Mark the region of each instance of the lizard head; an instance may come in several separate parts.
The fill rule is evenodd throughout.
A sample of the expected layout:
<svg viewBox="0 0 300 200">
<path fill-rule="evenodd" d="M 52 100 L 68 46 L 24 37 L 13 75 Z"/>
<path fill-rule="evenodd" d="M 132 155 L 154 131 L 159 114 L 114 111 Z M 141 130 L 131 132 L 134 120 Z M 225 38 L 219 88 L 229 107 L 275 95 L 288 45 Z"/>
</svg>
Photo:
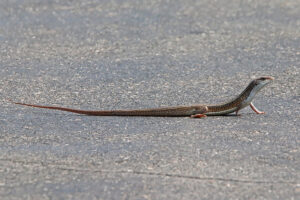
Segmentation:
<svg viewBox="0 0 300 200">
<path fill-rule="evenodd" d="M 262 88 L 271 83 L 274 79 L 273 77 L 269 76 L 264 76 L 253 80 L 246 89 L 246 90 L 250 91 L 249 92 L 246 99 L 245 100 L 244 105 L 246 105 L 250 104 L 254 97 Z"/>
<path fill-rule="evenodd" d="M 265 76 L 258 78 L 254 80 L 253 81 L 254 88 L 252 89 L 256 89 L 258 90 L 257 92 L 265 86 L 272 82 L 274 79 L 274 77 L 268 76 Z"/>
</svg>

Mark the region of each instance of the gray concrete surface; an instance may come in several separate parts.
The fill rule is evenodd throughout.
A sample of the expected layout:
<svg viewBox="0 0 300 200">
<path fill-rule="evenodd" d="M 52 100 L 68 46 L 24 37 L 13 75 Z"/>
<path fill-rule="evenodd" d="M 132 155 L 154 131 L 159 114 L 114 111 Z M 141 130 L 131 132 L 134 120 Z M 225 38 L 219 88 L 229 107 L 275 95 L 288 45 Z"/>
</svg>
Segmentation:
<svg viewBox="0 0 300 200">
<path fill-rule="evenodd" d="M 300 149 L 299 145 L 300 93 L 300 0 L 247 1 L 239 0 L 213 1 L 208 0 L 198 1 L 147 1 L 133 0 L 99 1 L 95 0 L 77 1 L 8 0 L 0 2 L 0 178 L 0 199 L 300 199 Z M 263 75 L 273 75 L 277 80 L 259 94 L 254 102 L 257 107 L 265 111 L 267 115 L 257 115 L 248 108 L 241 112 L 242 116 L 212 117 L 201 119 L 177 118 L 111 117 L 92 117 L 56 111 L 37 109 L 13 105 L 6 100 L 11 99 L 22 102 L 87 109 L 148 108 L 152 107 L 202 103 L 217 103 L 228 99 L 242 91 L 252 78 Z"/>
</svg>

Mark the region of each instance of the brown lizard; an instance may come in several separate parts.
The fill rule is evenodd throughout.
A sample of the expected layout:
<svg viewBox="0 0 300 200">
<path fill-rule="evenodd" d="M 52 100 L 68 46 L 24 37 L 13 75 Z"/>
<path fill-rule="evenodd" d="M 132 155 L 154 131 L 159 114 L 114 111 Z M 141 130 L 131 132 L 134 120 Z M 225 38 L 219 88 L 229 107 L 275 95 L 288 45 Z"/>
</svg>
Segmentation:
<svg viewBox="0 0 300 200">
<path fill-rule="evenodd" d="M 274 80 L 274 78 L 269 76 L 265 76 L 253 80 L 250 83 L 242 93 L 232 100 L 221 104 L 209 105 L 204 104 L 200 105 L 184 106 L 169 107 L 159 108 L 141 109 L 133 110 L 105 110 L 95 111 L 74 109 L 61 107 L 51 106 L 47 106 L 30 104 L 13 102 L 13 103 L 21 105 L 34 107 L 41 108 L 58 110 L 70 112 L 87 115 L 98 116 L 145 116 L 166 117 L 170 117 L 189 116 L 195 118 L 199 118 L 208 116 L 225 115 L 235 112 L 238 114 L 238 111 L 244 108 L 249 105 L 257 114 L 265 114 L 254 107 L 252 101 L 255 95 L 265 86 Z"/>
</svg>

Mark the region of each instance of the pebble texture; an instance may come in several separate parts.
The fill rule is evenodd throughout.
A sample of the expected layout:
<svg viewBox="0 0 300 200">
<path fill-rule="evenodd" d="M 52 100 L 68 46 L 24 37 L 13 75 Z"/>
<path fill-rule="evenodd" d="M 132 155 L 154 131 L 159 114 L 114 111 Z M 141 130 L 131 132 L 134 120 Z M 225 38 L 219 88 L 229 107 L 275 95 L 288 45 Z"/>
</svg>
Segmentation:
<svg viewBox="0 0 300 200">
<path fill-rule="evenodd" d="M 199 1 L 125 0 L 102 1 L 92 0 L 81 1 L 63 0 L 48 1 L 40 0 L 9 0 L 0 2 L 0 199 L 300 199 L 300 105 L 300 0 L 274 0 L 270 1 L 250 0 Z M 276 78 L 273 84 L 263 89 L 253 103 L 267 114 L 258 116 L 248 108 L 241 111 L 242 116 L 210 117 L 204 119 L 137 117 L 92 117 L 57 111 L 29 108 L 11 104 L 8 99 L 23 102 L 86 109 L 126 109 L 222 102 L 241 92 L 253 78 L 268 74 Z"/>
</svg>

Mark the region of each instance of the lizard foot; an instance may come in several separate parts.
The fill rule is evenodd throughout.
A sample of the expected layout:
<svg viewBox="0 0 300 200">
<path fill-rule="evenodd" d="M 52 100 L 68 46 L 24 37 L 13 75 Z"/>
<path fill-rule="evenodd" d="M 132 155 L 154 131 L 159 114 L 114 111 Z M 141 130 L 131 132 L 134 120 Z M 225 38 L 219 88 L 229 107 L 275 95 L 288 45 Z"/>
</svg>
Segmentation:
<svg viewBox="0 0 300 200">
<path fill-rule="evenodd" d="M 194 114 L 196 115 L 191 115 L 191 118 L 203 118 L 208 116 L 204 114 Z"/>
</svg>

